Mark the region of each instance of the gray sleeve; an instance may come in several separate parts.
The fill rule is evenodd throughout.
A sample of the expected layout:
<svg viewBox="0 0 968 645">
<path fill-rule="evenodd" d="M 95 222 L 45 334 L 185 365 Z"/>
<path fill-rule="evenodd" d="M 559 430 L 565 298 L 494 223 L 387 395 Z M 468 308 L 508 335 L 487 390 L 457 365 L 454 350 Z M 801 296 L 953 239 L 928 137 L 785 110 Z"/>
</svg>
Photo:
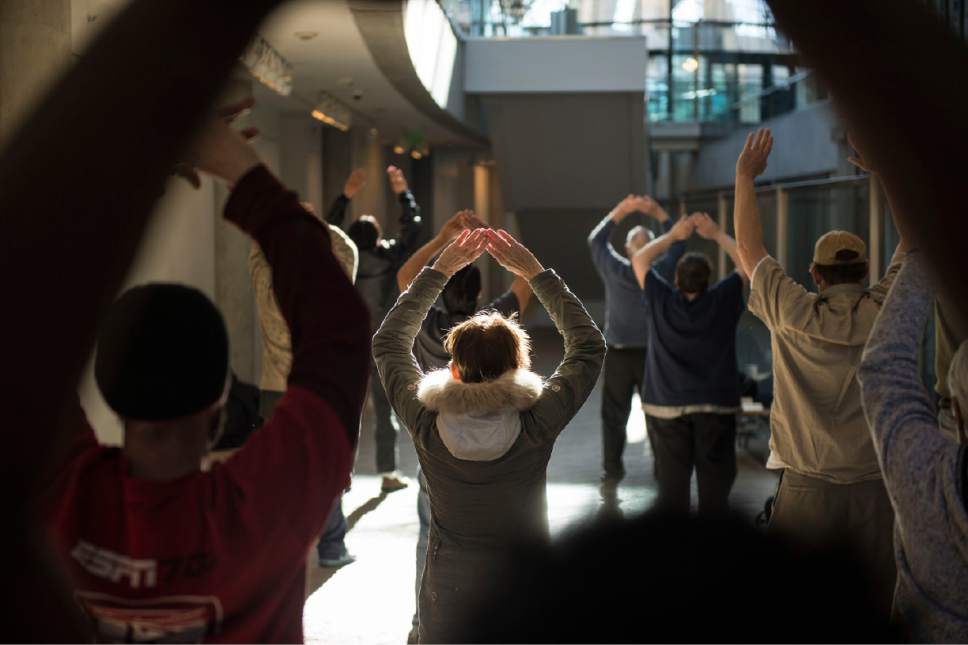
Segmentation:
<svg viewBox="0 0 968 645">
<path fill-rule="evenodd" d="M 903 264 L 907 254 L 904 252 L 895 252 L 884 275 L 879 282 L 871 286 L 869 290 L 874 300 L 879 303 L 883 302 L 887 296 Z"/>
<path fill-rule="evenodd" d="M 446 276 L 426 266 L 407 290 L 399 296 L 397 302 L 386 317 L 373 339 L 373 355 L 378 373 L 394 411 L 410 432 L 415 442 L 419 441 L 420 430 L 430 425 L 421 423 L 425 415 L 432 414 L 416 399 L 417 387 L 423 375 L 412 352 L 414 341 L 428 312 L 438 297 L 446 282 Z"/>
<path fill-rule="evenodd" d="M 964 514 L 961 489 L 961 470 L 962 448 L 945 437 L 938 428 L 934 407 L 919 373 L 919 352 L 924 329 L 932 308 L 934 289 L 919 257 L 911 254 L 898 273 L 867 344 L 859 372 L 863 405 L 888 491 L 905 532 L 939 531 L 939 523 L 947 523 L 951 513 Z"/>
<path fill-rule="evenodd" d="M 554 440 L 581 407 L 593 389 L 601 369 L 606 350 L 603 336 L 579 300 L 567 287 L 562 279 L 552 270 L 546 270 L 531 280 L 531 287 L 551 318 L 564 341 L 564 357 L 553 375 L 547 380 L 536 404 L 524 414 L 531 415 L 534 423 L 532 427 L 546 439 Z"/>
</svg>

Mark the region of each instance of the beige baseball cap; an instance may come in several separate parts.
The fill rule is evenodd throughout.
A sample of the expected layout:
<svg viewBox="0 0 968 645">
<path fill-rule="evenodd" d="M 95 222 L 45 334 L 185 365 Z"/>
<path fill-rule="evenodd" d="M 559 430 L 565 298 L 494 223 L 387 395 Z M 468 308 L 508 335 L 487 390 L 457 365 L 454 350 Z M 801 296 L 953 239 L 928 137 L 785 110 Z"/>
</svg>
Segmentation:
<svg viewBox="0 0 968 645">
<path fill-rule="evenodd" d="M 816 241 L 813 263 L 820 265 L 834 265 L 853 264 L 867 261 L 866 244 L 861 238 L 850 232 L 839 230 L 834 230 L 823 235 Z M 849 259 L 845 258 L 838 259 L 838 254 L 844 251 L 849 251 L 853 253 Z"/>
</svg>

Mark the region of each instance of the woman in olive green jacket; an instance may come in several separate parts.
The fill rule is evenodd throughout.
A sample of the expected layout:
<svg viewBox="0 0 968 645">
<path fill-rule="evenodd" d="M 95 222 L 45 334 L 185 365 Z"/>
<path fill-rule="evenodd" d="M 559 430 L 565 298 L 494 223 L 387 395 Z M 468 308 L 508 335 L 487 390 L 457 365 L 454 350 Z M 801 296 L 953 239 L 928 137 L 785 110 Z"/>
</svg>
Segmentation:
<svg viewBox="0 0 968 645">
<path fill-rule="evenodd" d="M 477 599 L 473 592 L 485 588 L 498 569 L 510 545 L 522 539 L 547 539 L 546 470 L 555 440 L 588 397 L 599 375 L 605 352 L 604 338 L 577 298 L 552 270 L 544 270 L 531 253 L 504 231 L 479 230 L 465 232 L 443 252 L 431 268 L 425 268 L 398 301 L 373 339 L 373 352 L 379 374 L 398 417 L 410 431 L 429 489 L 432 517 L 428 556 L 418 603 L 421 642 L 451 642 L 464 615 Z M 412 354 L 414 340 L 427 313 L 451 275 L 486 251 L 508 270 L 527 280 L 564 339 L 565 356 L 552 377 L 544 381 L 530 370 L 529 339 L 517 324 L 497 314 L 480 314 L 452 329 L 445 344 L 452 358 L 450 368 L 422 374 Z"/>
</svg>

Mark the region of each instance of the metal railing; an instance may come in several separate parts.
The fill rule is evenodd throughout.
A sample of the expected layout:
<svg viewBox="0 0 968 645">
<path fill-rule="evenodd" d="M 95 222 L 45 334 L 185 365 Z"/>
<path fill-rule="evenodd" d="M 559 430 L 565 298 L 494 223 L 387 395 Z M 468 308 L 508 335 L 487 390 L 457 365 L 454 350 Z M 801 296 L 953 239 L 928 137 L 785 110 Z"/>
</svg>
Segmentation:
<svg viewBox="0 0 968 645">
<path fill-rule="evenodd" d="M 757 187 L 758 205 L 767 248 L 790 276 L 804 284 L 810 284 L 809 267 L 816 239 L 828 230 L 843 229 L 856 233 L 867 242 L 870 264 L 870 282 L 879 280 L 891 258 L 898 239 L 880 187 L 873 176 L 864 174 L 768 184 Z M 733 234 L 733 190 L 718 190 L 683 194 L 677 201 L 680 212 L 707 211 L 716 218 L 723 230 Z M 697 241 L 693 245 L 717 259 L 719 274 L 724 276 L 732 267 L 727 256 L 718 246 Z"/>
</svg>

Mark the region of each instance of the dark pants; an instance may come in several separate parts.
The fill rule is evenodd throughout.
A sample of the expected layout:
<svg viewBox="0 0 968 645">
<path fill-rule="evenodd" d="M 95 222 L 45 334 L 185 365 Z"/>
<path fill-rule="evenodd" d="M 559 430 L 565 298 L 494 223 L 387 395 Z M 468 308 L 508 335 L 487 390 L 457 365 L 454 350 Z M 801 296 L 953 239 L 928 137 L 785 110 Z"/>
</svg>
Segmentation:
<svg viewBox="0 0 968 645">
<path fill-rule="evenodd" d="M 383 385 L 376 369 L 375 364 L 371 364 L 370 397 L 373 407 L 375 422 L 376 466 L 378 473 L 384 473 L 396 470 L 397 464 L 397 438 L 398 428 Z"/>
<path fill-rule="evenodd" d="M 417 507 L 419 526 L 418 539 L 416 549 L 415 597 L 418 604 L 421 584 L 427 557 L 431 517 L 429 494 L 426 481 L 418 465 L 417 476 L 419 487 Z M 414 627 L 418 626 L 419 620 L 419 609 L 415 611 L 412 621 Z"/>
<path fill-rule="evenodd" d="M 865 562 L 871 574 L 872 589 L 886 617 L 890 611 L 896 579 L 896 572 L 893 543 L 894 512 L 883 482 L 879 479 L 848 484 L 839 484 L 787 470 L 783 471 L 774 502 L 768 532 L 782 535 L 812 546 L 844 544 L 854 549 Z"/>
<path fill-rule="evenodd" d="M 317 546 L 317 554 L 320 559 L 338 559 L 346 553 L 344 540 L 347 529 L 347 523 L 342 508 L 342 496 L 338 496 L 334 502 L 333 507 L 329 509 L 327 519 Z M 268 422 L 275 407 L 285 393 L 272 391 L 262 390 L 260 394 L 260 414 Z"/>
<path fill-rule="evenodd" d="M 623 455 L 626 443 L 626 428 L 630 412 L 633 395 L 636 390 L 642 392 L 646 351 L 640 348 L 623 349 L 609 347 L 604 362 L 604 384 L 602 395 L 601 415 L 602 419 L 602 450 L 604 475 L 606 479 L 619 480 L 624 477 Z"/>
<path fill-rule="evenodd" d="M 736 432 L 736 415 L 697 413 L 670 419 L 662 419 L 647 415 L 647 430 L 654 457 L 654 471 L 658 486 L 657 506 L 666 510 L 687 513 L 690 507 L 690 484 L 693 468 L 696 472 L 700 513 L 721 513 L 728 510 L 728 497 L 737 473 L 735 444 Z"/>
</svg>

